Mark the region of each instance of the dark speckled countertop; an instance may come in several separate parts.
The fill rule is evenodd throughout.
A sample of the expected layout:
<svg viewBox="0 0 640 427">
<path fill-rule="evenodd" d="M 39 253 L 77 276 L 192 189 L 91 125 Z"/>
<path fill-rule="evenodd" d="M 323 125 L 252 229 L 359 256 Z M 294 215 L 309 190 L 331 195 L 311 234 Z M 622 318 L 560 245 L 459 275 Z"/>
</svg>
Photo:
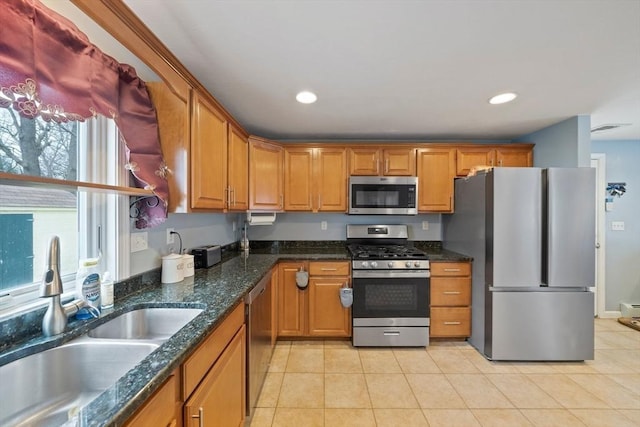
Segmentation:
<svg viewBox="0 0 640 427">
<path fill-rule="evenodd" d="M 0 366 L 30 354 L 58 346 L 84 334 L 99 325 L 125 312 L 146 307 L 175 307 L 200 308 L 204 311 L 122 377 L 118 382 L 80 410 L 78 422 L 70 425 L 91 426 L 111 426 L 121 425 L 146 401 L 180 364 L 184 362 L 208 334 L 218 326 L 243 298 L 279 260 L 315 260 L 319 259 L 340 260 L 350 259 L 343 245 L 326 248 L 314 247 L 258 247 L 253 249 L 253 241 L 250 255 L 241 254 L 209 269 L 196 270 L 195 276 L 178 283 L 150 287 L 116 301 L 114 309 L 97 319 L 84 322 L 72 322 L 66 333 L 53 337 L 39 336 L 4 349 L 0 354 Z M 468 260 L 465 256 L 436 248 L 431 248 L 427 251 L 432 261 L 445 261 Z"/>
</svg>

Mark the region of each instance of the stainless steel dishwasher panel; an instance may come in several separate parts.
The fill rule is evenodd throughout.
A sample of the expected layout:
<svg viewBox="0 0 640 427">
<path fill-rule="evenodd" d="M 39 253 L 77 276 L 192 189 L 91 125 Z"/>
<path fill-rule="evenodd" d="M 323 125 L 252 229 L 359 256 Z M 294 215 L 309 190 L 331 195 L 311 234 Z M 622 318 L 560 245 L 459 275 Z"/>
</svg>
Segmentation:
<svg viewBox="0 0 640 427">
<path fill-rule="evenodd" d="M 247 393 L 247 414 L 249 418 L 253 414 L 269 365 L 273 350 L 271 339 L 274 315 L 271 303 L 273 295 L 270 272 L 252 289 L 245 299 L 246 308 L 247 342 L 247 383 L 246 387 Z"/>
</svg>

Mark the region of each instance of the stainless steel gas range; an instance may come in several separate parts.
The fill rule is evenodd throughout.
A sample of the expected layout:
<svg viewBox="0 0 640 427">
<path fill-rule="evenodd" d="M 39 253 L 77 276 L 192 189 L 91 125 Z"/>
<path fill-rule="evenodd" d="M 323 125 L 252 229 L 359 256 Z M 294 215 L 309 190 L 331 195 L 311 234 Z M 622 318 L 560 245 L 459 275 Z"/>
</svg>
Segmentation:
<svg viewBox="0 0 640 427">
<path fill-rule="evenodd" d="M 430 280 L 429 261 L 426 254 L 408 244 L 408 229 L 406 225 L 347 225 L 347 241 L 352 260 L 353 314 L 353 346 L 427 346 L 429 342 L 429 298 Z"/>
</svg>

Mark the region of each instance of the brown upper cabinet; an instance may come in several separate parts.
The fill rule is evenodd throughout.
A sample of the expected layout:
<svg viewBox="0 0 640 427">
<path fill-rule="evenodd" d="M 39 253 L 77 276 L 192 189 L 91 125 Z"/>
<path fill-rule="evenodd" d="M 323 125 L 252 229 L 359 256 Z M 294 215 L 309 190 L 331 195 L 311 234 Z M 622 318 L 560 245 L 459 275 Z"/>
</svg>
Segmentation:
<svg viewBox="0 0 640 427">
<path fill-rule="evenodd" d="M 503 167 L 530 167 L 533 163 L 533 144 L 526 144 L 508 145 L 499 146 L 491 145 L 459 146 L 456 151 L 456 176 L 466 176 L 472 168 L 480 166 Z"/>
<path fill-rule="evenodd" d="M 410 147 L 396 148 L 384 148 L 377 146 L 349 147 L 350 175 L 397 176 L 415 176 L 416 172 L 416 165 L 415 148 Z"/>
<path fill-rule="evenodd" d="M 203 97 L 194 91 L 193 100 L 192 129 L 191 160 L 191 208 L 196 209 L 225 209 L 227 200 L 227 122 L 225 116 L 221 113 Z"/>
<path fill-rule="evenodd" d="M 345 212 L 347 208 L 347 164 L 346 149 L 342 147 L 302 147 L 298 146 L 292 147 L 285 146 L 284 175 L 284 211 L 331 212 Z"/>
<path fill-rule="evenodd" d="M 283 190 L 283 149 L 280 145 L 258 137 L 251 136 L 249 139 L 249 210 L 278 211 L 283 210 L 283 201 L 284 197 Z"/>
<path fill-rule="evenodd" d="M 248 209 L 249 203 L 249 169 L 248 163 L 249 161 L 249 150 L 248 135 L 234 125 L 229 124 L 228 141 L 228 176 L 227 199 L 227 206 L 229 210 L 235 210 L 244 211 Z"/>
<path fill-rule="evenodd" d="M 417 153 L 418 195 L 418 212 L 453 212 L 454 177 L 455 175 L 455 149 L 450 147 L 431 147 L 429 148 L 418 148 Z"/>
</svg>

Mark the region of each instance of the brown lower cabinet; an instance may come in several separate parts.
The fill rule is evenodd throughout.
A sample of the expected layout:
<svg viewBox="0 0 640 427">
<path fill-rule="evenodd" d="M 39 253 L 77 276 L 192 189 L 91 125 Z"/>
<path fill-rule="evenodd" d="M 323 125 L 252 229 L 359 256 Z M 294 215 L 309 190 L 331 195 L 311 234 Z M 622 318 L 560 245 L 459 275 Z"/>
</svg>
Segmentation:
<svg viewBox="0 0 640 427">
<path fill-rule="evenodd" d="M 240 303 L 231 313 L 202 343 L 179 368 L 175 370 L 159 389 L 125 424 L 126 426 L 191 427 L 222 427 L 243 426 L 245 418 L 246 385 L 246 358 L 245 354 L 246 338 L 244 319 L 244 303 Z"/>
<path fill-rule="evenodd" d="M 344 286 L 350 286 L 350 263 L 346 261 L 302 261 L 298 262 L 280 262 L 278 270 L 278 337 L 351 337 L 351 322 L 350 309 L 343 307 L 340 302 L 340 289 Z M 309 272 L 309 282 L 307 288 L 303 290 L 299 289 L 296 283 L 296 272 L 301 270 Z"/>
<path fill-rule="evenodd" d="M 431 262 L 430 297 L 430 337 L 447 338 L 465 338 L 471 336 L 471 262 Z"/>
</svg>

